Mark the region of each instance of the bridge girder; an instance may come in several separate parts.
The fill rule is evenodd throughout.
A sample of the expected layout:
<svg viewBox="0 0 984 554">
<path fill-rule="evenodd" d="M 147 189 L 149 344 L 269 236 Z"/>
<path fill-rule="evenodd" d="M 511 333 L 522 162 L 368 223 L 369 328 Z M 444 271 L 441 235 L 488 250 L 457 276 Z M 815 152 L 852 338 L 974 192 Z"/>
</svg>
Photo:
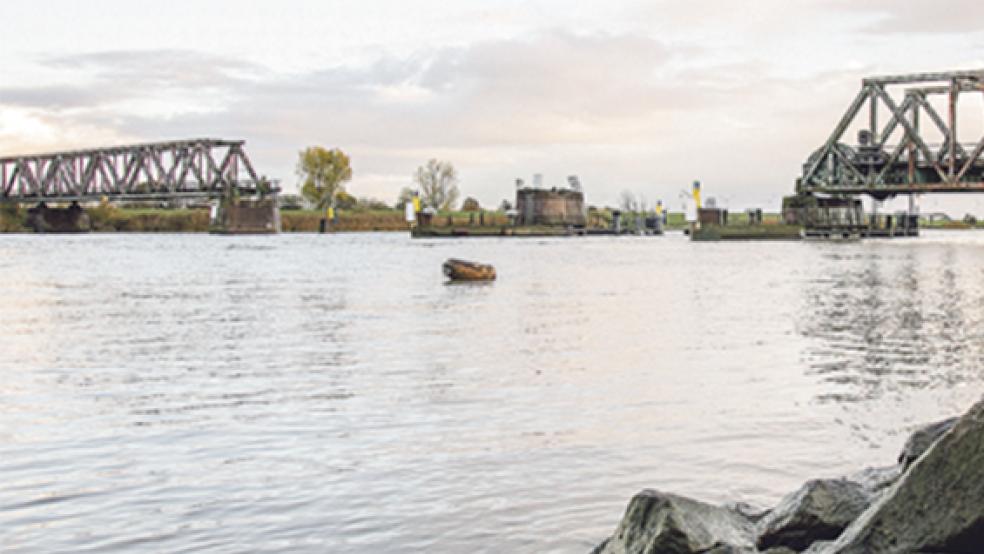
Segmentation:
<svg viewBox="0 0 984 554">
<path fill-rule="evenodd" d="M 243 148 L 244 141 L 205 138 L 151 143 L 0 158 L 0 201 L 20 203 L 90 201 L 106 198 L 113 200 L 167 200 L 179 198 L 211 198 L 237 191 L 248 195 L 266 187 L 275 192 L 271 183 L 261 182 Z"/>
<path fill-rule="evenodd" d="M 854 194 L 868 194 L 877 197 L 934 192 L 984 192 L 984 135 L 976 143 L 961 144 L 958 139 L 957 103 L 962 94 L 984 93 L 984 70 L 972 70 L 863 78 L 862 88 L 822 147 L 813 153 L 804 165 L 802 175 L 797 181 L 797 193 Z M 868 121 L 864 123 L 855 143 L 847 144 L 844 138 L 847 129 L 858 120 L 865 105 L 868 105 Z M 920 120 L 924 114 L 943 137 L 942 145 L 931 145 L 925 138 Z M 926 98 L 937 93 L 949 96 L 944 118 Z M 880 107 L 890 112 L 889 120 L 881 128 L 878 124 L 878 111 Z M 900 97 L 890 93 L 891 87 L 908 85 Z M 901 136 L 895 145 L 888 144 L 900 129 Z"/>
</svg>

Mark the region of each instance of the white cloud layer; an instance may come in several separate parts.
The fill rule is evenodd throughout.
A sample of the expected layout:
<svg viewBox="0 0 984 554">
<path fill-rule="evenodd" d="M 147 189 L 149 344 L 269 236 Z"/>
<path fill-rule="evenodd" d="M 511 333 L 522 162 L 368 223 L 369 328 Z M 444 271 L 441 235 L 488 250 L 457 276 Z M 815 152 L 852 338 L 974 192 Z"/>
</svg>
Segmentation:
<svg viewBox="0 0 984 554">
<path fill-rule="evenodd" d="M 594 3 L 542 2 L 345 2 L 286 2 L 245 9 L 237 2 L 171 3 L 194 11 L 128 2 L 48 3 L 6 2 L 0 5 L 0 64 L 7 69 L 0 85 L 0 152 L 7 154 L 125 142 L 204 136 L 243 138 L 259 171 L 281 178 L 290 189 L 296 152 L 310 143 L 342 148 L 353 156 L 355 194 L 392 200 L 416 167 L 431 157 L 449 159 L 460 169 L 463 192 L 491 205 L 512 194 L 512 179 L 540 172 L 557 185 L 571 172 L 580 175 L 592 203 L 613 203 L 622 189 L 669 201 L 694 178 L 703 180 L 708 191 L 735 208 L 761 203 L 773 208 L 791 187 L 804 159 L 823 141 L 867 74 L 984 66 L 984 33 L 975 28 L 984 10 L 973 2 L 868 1 L 742 2 L 719 1 Z M 28 28 L 27 20 L 50 22 Z"/>
</svg>

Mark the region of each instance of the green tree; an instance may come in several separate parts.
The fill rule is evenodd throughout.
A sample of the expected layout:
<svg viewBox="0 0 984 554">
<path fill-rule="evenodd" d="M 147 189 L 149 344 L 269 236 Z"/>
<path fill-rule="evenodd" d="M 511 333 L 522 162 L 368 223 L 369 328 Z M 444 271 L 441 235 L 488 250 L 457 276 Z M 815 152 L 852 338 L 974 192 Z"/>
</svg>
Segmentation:
<svg viewBox="0 0 984 554">
<path fill-rule="evenodd" d="M 482 210 L 478 201 L 472 197 L 468 197 L 463 201 L 462 205 L 461 210 L 465 212 L 474 212 Z"/>
<path fill-rule="evenodd" d="M 451 163 L 432 159 L 424 166 L 418 167 L 413 179 L 419 188 L 422 203 L 437 210 L 446 211 L 454 209 L 459 195 L 457 172 Z"/>
<path fill-rule="evenodd" d="M 355 209 L 358 205 L 358 199 L 354 196 L 343 190 L 339 190 L 336 194 L 334 201 L 334 206 L 343 210 L 350 210 Z"/>
<path fill-rule="evenodd" d="M 325 222 L 328 218 L 328 210 L 334 206 L 335 200 L 339 193 L 344 191 L 343 184 L 351 179 L 352 175 L 349 156 L 337 148 L 331 150 L 318 146 L 312 146 L 300 152 L 296 170 L 302 180 L 301 194 L 318 208 L 325 211 Z"/>
</svg>

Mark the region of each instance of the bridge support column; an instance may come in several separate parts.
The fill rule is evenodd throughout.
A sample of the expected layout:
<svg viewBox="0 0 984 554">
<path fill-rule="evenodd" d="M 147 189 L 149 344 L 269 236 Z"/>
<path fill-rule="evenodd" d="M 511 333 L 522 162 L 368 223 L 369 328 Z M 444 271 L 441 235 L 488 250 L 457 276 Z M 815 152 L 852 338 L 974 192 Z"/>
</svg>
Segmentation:
<svg viewBox="0 0 984 554">
<path fill-rule="evenodd" d="M 280 213 L 276 195 L 258 199 L 233 199 L 223 198 L 213 212 L 210 228 L 210 233 L 223 234 L 269 234 L 278 233 L 281 228 Z"/>
<path fill-rule="evenodd" d="M 82 233 L 91 231 L 91 226 L 89 217 L 78 203 L 74 202 L 67 208 L 51 208 L 42 202 L 37 206 L 28 210 L 28 226 L 38 233 Z"/>
</svg>

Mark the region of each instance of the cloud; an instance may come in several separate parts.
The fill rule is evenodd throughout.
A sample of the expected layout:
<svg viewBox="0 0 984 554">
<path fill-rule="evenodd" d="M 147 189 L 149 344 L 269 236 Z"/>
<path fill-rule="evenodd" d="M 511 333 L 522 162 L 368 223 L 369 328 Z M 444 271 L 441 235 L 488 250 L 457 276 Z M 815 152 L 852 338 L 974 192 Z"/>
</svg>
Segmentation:
<svg viewBox="0 0 984 554">
<path fill-rule="evenodd" d="M 760 201 L 789 191 L 802 162 L 825 139 L 872 65 L 862 60 L 845 68 L 811 69 L 796 75 L 781 71 L 770 57 L 732 59 L 702 41 L 669 40 L 635 32 L 575 32 L 551 29 L 510 38 L 488 39 L 397 54 L 380 52 L 370 62 L 330 61 L 305 72 L 284 73 L 247 61 L 190 50 L 148 50 L 100 52 L 40 59 L 39 68 L 64 76 L 61 82 L 33 87 L 0 87 L 0 150 L 22 152 L 47 144 L 43 150 L 114 143 L 210 136 L 247 139 L 247 149 L 260 173 L 282 178 L 290 189 L 297 150 L 313 143 L 342 148 L 351 154 L 355 171 L 353 192 L 391 200 L 419 164 L 434 156 L 451 160 L 460 169 L 464 193 L 491 204 L 510 193 L 513 178 L 541 171 L 560 183 L 566 174 L 579 173 L 592 203 L 612 202 L 622 189 L 631 188 L 651 197 L 673 197 L 681 184 L 700 178 L 718 195 Z"/>
<path fill-rule="evenodd" d="M 871 21 L 862 29 L 866 32 L 890 34 L 933 34 L 978 33 L 984 31 L 980 24 L 984 17 L 984 4 L 975 0 L 938 0 L 934 2 L 926 2 L 922 0 L 870 0 L 863 2 L 848 0 L 831 0 L 827 3 L 832 10 L 864 15 Z"/>
<path fill-rule="evenodd" d="M 487 41 L 464 47 L 451 47 L 400 58 L 388 57 L 361 69 L 335 67 L 258 88 L 247 102 L 262 105 L 275 119 L 295 130 L 320 127 L 344 134 L 349 141 L 372 146 L 449 148 L 500 145 L 617 142 L 635 142 L 644 131 L 638 124 L 649 116 L 697 106 L 704 91 L 673 81 L 668 63 L 693 51 L 690 46 L 673 49 L 653 39 L 637 36 L 584 36 L 557 31 L 526 39 Z"/>
<path fill-rule="evenodd" d="M 139 116 L 149 114 L 168 117 L 188 112 L 197 113 L 216 110 L 219 103 L 238 98 L 237 92 L 253 84 L 263 70 L 259 66 L 241 61 L 187 50 L 141 50 L 137 51 L 112 51 L 43 58 L 37 64 L 40 70 L 57 76 L 59 83 L 36 86 L 8 86 L 0 88 L 0 104 L 76 116 L 101 113 L 106 117 Z"/>
<path fill-rule="evenodd" d="M 366 65 L 333 65 L 301 74 L 280 74 L 246 62 L 189 51 L 116 51 L 46 59 L 43 67 L 88 76 L 65 86 L 0 89 L 0 107 L 16 108 L 64 129 L 53 147 L 95 137 L 130 137 L 143 141 L 199 136 L 244 138 L 259 170 L 292 184 L 295 153 L 308 144 L 339 146 L 353 155 L 358 193 L 391 197 L 420 163 L 433 156 L 456 162 L 471 193 L 488 202 L 508 191 L 513 177 L 544 170 L 560 180 L 566 174 L 580 172 L 585 183 L 616 194 L 619 189 L 661 180 L 688 182 L 697 172 L 712 180 L 755 178 L 761 168 L 750 162 L 758 149 L 771 148 L 781 124 L 778 114 L 762 112 L 780 97 L 807 93 L 796 82 L 769 78 L 755 62 L 715 65 L 700 46 L 672 44 L 638 34 L 582 34 L 553 30 L 515 39 L 486 40 L 467 45 L 424 50 L 403 56 L 385 55 Z M 0 148 L 15 135 L 0 122 Z M 714 168 L 698 168 L 681 160 L 712 160 Z M 75 130 L 86 130 L 83 137 L 68 136 Z"/>
<path fill-rule="evenodd" d="M 89 123 L 73 118 L 60 117 L 38 109 L 4 105 L 0 104 L 0 156 L 45 152 L 67 149 L 78 149 L 107 144 L 120 144 L 133 141 L 133 137 L 125 134 L 119 130 L 103 123 Z"/>
<path fill-rule="evenodd" d="M 42 65 L 58 70 L 78 70 L 95 73 L 100 80 L 119 82 L 123 85 L 197 87 L 241 82 L 250 76 L 263 71 L 262 67 L 245 61 L 188 50 L 163 49 L 158 50 L 108 51 L 51 57 L 42 61 Z"/>
</svg>

